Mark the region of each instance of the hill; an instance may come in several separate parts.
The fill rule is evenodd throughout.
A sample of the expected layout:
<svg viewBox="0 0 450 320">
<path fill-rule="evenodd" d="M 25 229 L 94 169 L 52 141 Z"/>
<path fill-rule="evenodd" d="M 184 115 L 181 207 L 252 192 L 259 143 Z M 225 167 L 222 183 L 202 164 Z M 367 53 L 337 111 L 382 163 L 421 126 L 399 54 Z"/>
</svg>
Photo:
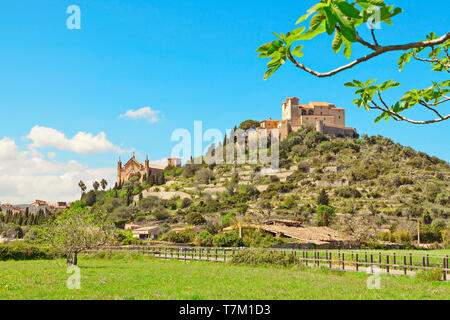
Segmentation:
<svg viewBox="0 0 450 320">
<path fill-rule="evenodd" d="M 421 222 L 421 242 L 440 242 L 446 237 L 445 232 L 450 216 L 449 201 L 449 186 L 450 168 L 447 162 L 401 145 L 388 138 L 364 135 L 357 139 L 345 137 L 332 138 L 315 131 L 306 125 L 300 131 L 292 133 L 280 145 L 280 171 L 269 175 L 264 173 L 266 168 L 259 164 L 228 165 L 187 164 L 182 168 L 168 167 L 165 171 L 165 185 L 148 187 L 132 180 L 121 190 L 112 190 L 105 193 L 100 192 L 94 207 L 103 207 L 110 212 L 110 218 L 115 221 L 132 221 L 140 225 L 160 225 L 162 234 L 172 229 L 198 225 L 212 235 L 233 224 L 257 224 L 268 218 L 290 219 L 300 221 L 306 226 L 328 226 L 346 233 L 358 240 L 368 242 L 379 240 L 408 243 L 417 239 L 417 222 Z M 176 234 L 168 232 L 160 239 L 182 242 Z M 196 238 L 192 229 L 187 238 Z M 270 239 L 269 243 L 275 243 L 279 240 Z M 125 201 L 126 196 L 131 194 L 132 198 Z"/>
</svg>

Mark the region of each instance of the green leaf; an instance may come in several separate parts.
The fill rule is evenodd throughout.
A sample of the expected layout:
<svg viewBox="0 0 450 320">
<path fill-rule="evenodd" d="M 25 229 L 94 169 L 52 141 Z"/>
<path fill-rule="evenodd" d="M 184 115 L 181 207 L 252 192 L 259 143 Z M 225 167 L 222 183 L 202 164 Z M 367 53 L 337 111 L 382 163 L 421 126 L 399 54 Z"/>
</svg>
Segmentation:
<svg viewBox="0 0 450 320">
<path fill-rule="evenodd" d="M 263 80 L 267 80 L 272 74 L 278 70 L 281 65 L 282 64 L 278 65 L 278 66 L 271 69 L 267 70 L 264 76 Z"/>
<path fill-rule="evenodd" d="M 382 114 L 375 119 L 375 123 L 377 123 L 388 116 L 389 114 L 387 112 L 383 112 Z"/>
<path fill-rule="evenodd" d="M 293 51 L 292 50 L 292 55 L 297 57 L 301 57 L 305 54 L 302 52 L 301 51 L 303 47 L 303 45 L 298 45 L 300 46 L 295 47 Z"/>
<path fill-rule="evenodd" d="M 343 41 L 345 45 L 344 52 L 344 56 L 348 59 L 350 59 L 352 50 L 352 43 L 346 39 L 344 38 L 343 37 Z"/>
<path fill-rule="evenodd" d="M 310 25 L 310 30 L 314 30 L 318 28 L 322 23 L 325 19 L 325 16 L 323 14 L 319 13 L 320 14 L 316 14 L 311 20 Z"/>
<path fill-rule="evenodd" d="M 334 7 L 334 10 L 338 19 L 339 24 L 342 34 L 345 38 L 351 42 L 356 42 L 356 31 L 354 26 L 340 10 L 336 7 Z"/>
<path fill-rule="evenodd" d="M 308 8 L 307 14 L 304 15 L 300 17 L 296 24 L 298 24 L 304 21 L 310 17 L 308 16 L 310 16 L 322 8 L 324 5 L 323 3 L 319 3 L 313 6 L 309 9 Z"/>
<path fill-rule="evenodd" d="M 354 19 L 360 18 L 360 11 L 350 4 L 344 1 L 342 1 L 336 3 L 337 6 L 344 15 L 351 18 L 356 18 Z"/>
<path fill-rule="evenodd" d="M 310 40 L 317 36 L 318 35 L 326 31 L 325 27 L 324 26 L 320 26 L 320 27 L 313 30 L 310 30 L 299 36 L 298 40 Z"/>
<path fill-rule="evenodd" d="M 324 10 L 326 18 L 326 29 L 328 34 L 330 35 L 334 33 L 336 25 L 338 20 L 336 16 L 332 10 L 331 7 L 323 7 Z"/>
<path fill-rule="evenodd" d="M 342 37 L 340 32 L 337 31 L 335 34 L 332 44 L 332 48 L 335 53 L 337 53 L 339 52 L 341 47 L 343 43 Z"/>
</svg>

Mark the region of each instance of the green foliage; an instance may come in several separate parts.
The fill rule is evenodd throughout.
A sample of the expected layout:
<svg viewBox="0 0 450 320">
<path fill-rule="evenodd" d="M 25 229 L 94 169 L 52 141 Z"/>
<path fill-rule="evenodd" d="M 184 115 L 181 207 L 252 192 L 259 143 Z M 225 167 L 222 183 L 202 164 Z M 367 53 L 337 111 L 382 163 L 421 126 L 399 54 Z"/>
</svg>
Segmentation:
<svg viewBox="0 0 450 320">
<path fill-rule="evenodd" d="M 62 257 L 63 253 L 49 246 L 33 245 L 21 242 L 13 242 L 12 244 L 4 245 L 0 245 L 0 260 L 4 261 L 7 260 L 49 260 Z"/>
<path fill-rule="evenodd" d="M 423 281 L 430 282 L 440 281 L 443 273 L 441 269 L 429 269 L 427 270 L 418 270 L 416 273 L 415 277 Z"/>
<path fill-rule="evenodd" d="M 260 123 L 259 121 L 251 120 L 246 120 L 239 125 L 239 129 L 246 131 L 251 129 L 255 129 L 260 127 Z"/>
<path fill-rule="evenodd" d="M 243 241 L 245 247 L 262 248 L 267 248 L 271 247 L 275 245 L 280 245 L 286 242 L 285 241 L 284 239 L 275 237 L 271 234 L 262 232 L 255 230 L 245 230 L 244 234 Z"/>
<path fill-rule="evenodd" d="M 319 205 L 316 212 L 316 225 L 319 226 L 323 226 L 328 227 L 332 222 L 335 217 L 335 211 L 332 207 L 324 205 Z"/>
<path fill-rule="evenodd" d="M 327 193 L 325 189 L 321 189 L 321 190 L 318 196 L 317 200 L 317 204 L 319 205 L 323 205 L 328 206 L 329 204 L 329 198 Z"/>
<path fill-rule="evenodd" d="M 160 239 L 162 241 L 167 241 L 175 243 L 182 243 L 184 244 L 189 243 L 193 241 L 196 235 L 193 229 L 188 228 L 183 231 L 178 232 L 170 231 L 162 235 Z"/>
<path fill-rule="evenodd" d="M 230 212 L 228 213 L 222 217 L 222 227 L 226 228 L 226 227 L 230 226 L 231 223 L 234 218 L 235 218 L 236 214 L 234 212 Z"/>
<path fill-rule="evenodd" d="M 203 231 L 199 233 L 195 239 L 194 244 L 195 242 L 196 246 L 207 247 L 212 247 L 213 245 L 213 236 L 207 231 Z"/>
<path fill-rule="evenodd" d="M 238 232 L 234 230 L 229 232 L 218 234 L 216 234 L 213 238 L 213 246 L 218 247 L 239 247 L 243 246 L 243 241 L 239 236 Z"/>
<path fill-rule="evenodd" d="M 197 181 L 204 183 L 209 183 L 213 180 L 215 179 L 213 172 L 210 169 L 206 168 L 202 168 L 196 172 L 196 175 Z"/>
<path fill-rule="evenodd" d="M 206 222 L 205 218 L 199 213 L 197 212 L 191 212 L 186 215 L 185 221 L 190 224 L 197 225 L 205 224 Z"/>
<path fill-rule="evenodd" d="M 264 250 L 246 249 L 244 250 L 240 250 L 235 253 L 232 260 L 232 264 L 239 265 L 249 265 L 254 266 L 265 265 L 282 266 L 286 267 L 294 265 L 296 263 L 294 255 L 285 255 L 281 252 L 276 251 L 272 250 Z"/>
<path fill-rule="evenodd" d="M 307 13 L 300 18 L 297 22 L 298 25 L 311 17 L 308 32 L 305 27 L 297 28 L 285 34 L 273 34 L 279 39 L 263 45 L 255 51 L 259 53 L 258 57 L 263 58 L 270 58 L 271 62 L 267 66 L 268 69 L 263 79 L 269 78 L 275 72 L 289 59 L 293 60 L 293 56 L 300 58 L 304 55 L 303 50 L 303 45 L 296 45 L 292 51 L 293 42 L 310 40 L 325 32 L 331 36 L 334 34 L 331 47 L 334 52 L 338 53 L 343 45 L 345 46 L 343 53 L 345 57 L 350 58 L 352 50 L 352 43 L 357 42 L 357 36 L 356 27 L 367 23 L 374 13 L 374 6 L 379 8 L 381 22 L 392 24 L 391 18 L 401 13 L 402 9 L 391 6 L 387 6 L 384 1 L 372 0 L 359 0 L 352 4 L 349 3 L 344 0 L 332 0 L 328 1 L 321 1 L 309 9 Z"/>
</svg>

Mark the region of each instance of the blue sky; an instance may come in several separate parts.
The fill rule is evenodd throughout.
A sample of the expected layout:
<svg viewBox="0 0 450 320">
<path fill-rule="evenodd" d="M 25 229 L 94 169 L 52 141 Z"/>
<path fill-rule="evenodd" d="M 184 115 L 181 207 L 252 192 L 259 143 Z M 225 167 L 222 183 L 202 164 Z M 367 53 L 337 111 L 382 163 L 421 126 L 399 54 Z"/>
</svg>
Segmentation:
<svg viewBox="0 0 450 320">
<path fill-rule="evenodd" d="M 354 98 L 353 90 L 342 86 L 346 81 L 376 78 L 383 81 L 395 79 L 403 85 L 385 97 L 392 102 L 407 89 L 428 87 L 432 81 L 444 81 L 447 75 L 432 73 L 427 65 L 412 62 L 400 74 L 395 66 L 400 53 L 390 53 L 331 78 L 318 79 L 288 64 L 267 81 L 262 80 L 267 61 L 256 57 L 255 48 L 274 39 L 270 32 L 287 32 L 293 28 L 296 21 L 316 0 L 274 2 L 270 1 L 152 1 L 95 0 L 85 1 L 43 0 L 38 1 L 2 1 L 0 13 L 0 60 L 2 64 L 0 76 L 0 108 L 1 112 L 0 139 L 8 138 L 9 146 L 22 154 L 22 158 L 38 157 L 61 168 L 47 174 L 56 176 L 60 181 L 70 163 L 79 165 L 80 171 L 71 179 L 83 178 L 84 171 L 95 170 L 85 176 L 88 181 L 101 172 L 113 177 L 115 164 L 120 150 L 125 161 L 133 149 L 141 159 L 148 153 L 152 161 L 167 157 L 176 143 L 169 139 L 176 128 L 185 128 L 192 131 L 194 120 L 202 120 L 204 129 L 215 128 L 226 130 L 247 119 L 281 118 L 281 103 L 287 97 L 298 96 L 301 102 L 328 101 L 346 109 L 348 126 L 356 127 L 359 133 L 380 134 L 400 143 L 450 161 L 448 142 L 450 121 L 425 127 L 390 121 L 374 124 L 373 120 L 377 114 L 358 109 L 351 103 Z M 423 39 L 431 30 L 441 35 L 448 32 L 448 2 L 443 0 L 435 1 L 431 7 L 424 1 L 388 1 L 404 8 L 404 13 L 393 19 L 394 26 L 385 26 L 376 33 L 381 44 L 405 43 Z M 35 126 L 54 129 L 54 136 L 61 132 L 69 140 L 82 131 L 112 144 L 108 148 L 84 151 L 75 147 L 65 151 L 56 143 L 45 146 L 46 136 L 41 133 L 39 142 L 27 138 Z M 303 62 L 316 70 L 327 71 L 347 62 L 346 58 L 331 51 L 329 37 L 324 35 L 305 43 Z M 33 200 L 41 189 L 13 194 L 0 186 L 0 202 Z M 128 110 L 137 110 L 145 106 L 157 112 L 158 122 L 120 117 Z M 81 30 L 70 30 L 66 28 L 67 6 L 77 4 L 81 10 Z M 407 114 L 413 118 L 433 117 L 431 113 L 411 111 Z M 368 51 L 356 45 L 352 59 Z M 62 193 L 57 197 L 67 197 L 75 191 L 67 189 L 67 193 Z M 9 186 L 20 190 L 10 178 Z M 25 186 L 27 177 L 18 176 Z"/>
</svg>

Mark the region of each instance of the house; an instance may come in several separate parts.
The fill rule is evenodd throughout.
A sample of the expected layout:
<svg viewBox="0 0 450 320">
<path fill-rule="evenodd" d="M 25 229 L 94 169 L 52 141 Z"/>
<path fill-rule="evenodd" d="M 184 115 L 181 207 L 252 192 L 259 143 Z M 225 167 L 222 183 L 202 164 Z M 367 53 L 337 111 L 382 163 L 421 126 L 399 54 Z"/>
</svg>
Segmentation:
<svg viewBox="0 0 450 320">
<path fill-rule="evenodd" d="M 143 227 L 132 230 L 132 233 L 134 238 L 138 238 L 140 240 L 153 240 L 157 238 L 160 233 L 160 227 L 158 226 L 152 226 L 148 227 Z"/>
<path fill-rule="evenodd" d="M 124 229 L 125 231 L 129 230 L 133 230 L 141 228 L 142 227 L 138 225 L 133 223 L 134 222 L 130 222 L 130 223 L 125 224 Z"/>
</svg>

